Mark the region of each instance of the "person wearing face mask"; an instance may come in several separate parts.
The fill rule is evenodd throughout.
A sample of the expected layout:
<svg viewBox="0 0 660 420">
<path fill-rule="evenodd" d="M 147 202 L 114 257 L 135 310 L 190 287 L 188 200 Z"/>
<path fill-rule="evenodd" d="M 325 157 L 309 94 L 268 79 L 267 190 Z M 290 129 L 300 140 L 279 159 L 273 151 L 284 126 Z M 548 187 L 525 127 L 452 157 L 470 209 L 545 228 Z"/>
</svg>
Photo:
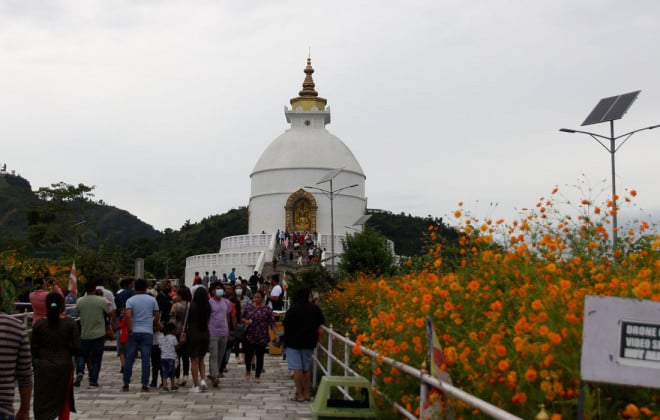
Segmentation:
<svg viewBox="0 0 660 420">
<path fill-rule="evenodd" d="M 236 298 L 240 303 L 240 308 L 246 308 L 252 301 L 246 292 L 249 292 L 249 287 L 247 286 L 247 282 L 244 281 L 242 285 L 237 285 L 234 291 Z M 240 350 L 242 339 L 234 338 L 233 350 L 235 354 L 236 358 L 238 364 L 242 364 L 243 361 Z M 242 316 L 237 316 L 237 320 L 241 320 Z"/>
<path fill-rule="evenodd" d="M 209 348 L 210 358 L 209 357 L 210 376 L 214 387 L 219 386 L 219 378 L 223 375 L 220 370 L 224 357 L 228 341 L 230 331 L 234 328 L 236 323 L 235 310 L 231 301 L 225 297 L 225 291 L 223 285 L 216 281 L 211 290 L 211 298 L 209 302 L 211 309 L 211 315 L 209 321 L 209 329 L 210 337 Z"/>
<path fill-rule="evenodd" d="M 236 289 L 230 284 L 224 285 L 225 291 L 225 298 L 229 300 L 233 305 L 235 318 L 237 321 L 241 319 L 241 303 L 236 294 Z M 235 324 L 230 330 L 226 349 L 222 364 L 220 368 L 220 377 L 224 373 L 228 372 L 227 366 L 230 360 L 231 354 L 238 340 L 235 340 L 234 336 Z M 237 279 L 236 286 L 238 288 L 242 288 L 240 283 Z"/>
</svg>

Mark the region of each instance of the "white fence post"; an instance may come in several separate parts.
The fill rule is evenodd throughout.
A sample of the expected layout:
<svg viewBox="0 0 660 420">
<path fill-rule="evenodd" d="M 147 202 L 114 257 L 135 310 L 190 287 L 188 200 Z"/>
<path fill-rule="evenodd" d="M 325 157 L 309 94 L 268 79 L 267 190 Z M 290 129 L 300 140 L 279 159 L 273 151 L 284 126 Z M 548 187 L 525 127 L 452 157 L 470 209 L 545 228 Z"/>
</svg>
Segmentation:
<svg viewBox="0 0 660 420">
<path fill-rule="evenodd" d="M 348 369 L 350 365 L 350 348 L 347 342 L 349 339 L 349 335 L 347 331 L 345 334 L 346 341 L 344 341 L 344 376 L 349 376 L 349 371 Z"/>
<path fill-rule="evenodd" d="M 326 374 L 328 375 L 332 375 L 332 358 L 329 356 L 333 354 L 332 341 L 333 343 L 333 336 L 331 333 L 333 332 L 332 325 L 330 325 L 330 334 L 328 334 L 327 359 L 327 369 Z"/>
</svg>

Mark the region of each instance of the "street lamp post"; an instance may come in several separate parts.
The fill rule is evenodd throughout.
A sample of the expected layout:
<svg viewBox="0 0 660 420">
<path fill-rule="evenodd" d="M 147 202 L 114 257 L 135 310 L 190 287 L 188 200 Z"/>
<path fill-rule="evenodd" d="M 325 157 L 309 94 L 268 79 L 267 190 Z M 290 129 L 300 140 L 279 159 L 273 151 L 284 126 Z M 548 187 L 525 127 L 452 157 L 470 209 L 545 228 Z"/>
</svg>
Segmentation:
<svg viewBox="0 0 660 420">
<path fill-rule="evenodd" d="M 331 261 L 331 272 L 334 277 L 335 263 L 335 247 L 334 224 L 334 207 L 333 202 L 336 194 L 346 189 L 358 186 L 358 184 L 355 184 L 343 187 L 336 190 L 333 189 L 333 180 L 343 169 L 334 169 L 319 181 L 317 185 L 324 183 L 329 182 L 330 189 L 326 190 L 318 187 L 306 186 L 304 188 L 317 190 L 327 194 L 330 201 L 331 225 L 331 254 L 332 252 Z"/>
<path fill-rule="evenodd" d="M 168 279 L 169 279 L 169 269 L 168 271 L 169 265 L 169 261 L 171 260 L 171 256 L 164 261 L 165 269 L 165 278 Z"/>
<path fill-rule="evenodd" d="M 80 236 L 80 231 L 79 226 L 80 226 L 88 221 L 83 219 L 79 222 L 72 225 L 72 227 L 76 228 L 76 239 L 75 246 L 76 244 L 75 253 L 75 257 L 77 257 L 78 256 Z"/>
<path fill-rule="evenodd" d="M 618 224 L 617 219 L 617 215 L 618 211 L 616 201 L 615 162 L 615 154 L 624 143 L 634 134 L 641 131 L 654 129 L 660 127 L 660 124 L 639 129 L 617 136 L 614 135 L 614 124 L 613 120 L 610 120 L 610 136 L 605 136 L 590 132 L 565 128 L 561 128 L 559 131 L 567 133 L 577 133 L 589 135 L 611 154 L 611 179 L 612 201 L 613 227 L 613 246 L 616 246 Z M 623 141 L 617 146 L 615 142 L 623 138 Z M 599 139 L 602 139 L 609 142 L 609 145 L 607 145 Z"/>
</svg>

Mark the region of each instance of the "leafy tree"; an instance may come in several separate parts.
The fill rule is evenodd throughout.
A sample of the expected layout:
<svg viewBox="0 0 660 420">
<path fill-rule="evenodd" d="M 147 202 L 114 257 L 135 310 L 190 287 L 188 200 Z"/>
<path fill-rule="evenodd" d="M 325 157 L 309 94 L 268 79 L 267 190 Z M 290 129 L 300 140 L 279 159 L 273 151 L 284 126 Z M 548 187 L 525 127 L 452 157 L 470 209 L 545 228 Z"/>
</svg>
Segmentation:
<svg viewBox="0 0 660 420">
<path fill-rule="evenodd" d="M 60 182 L 49 187 L 40 187 L 36 194 L 40 201 L 27 212 L 29 239 L 36 248 L 70 248 L 74 246 L 77 253 L 81 238 L 79 223 L 85 221 L 85 217 L 90 208 L 94 203 L 92 199 L 94 186 L 90 187 L 83 184 L 76 186 Z"/>
<path fill-rule="evenodd" d="M 365 228 L 363 232 L 347 235 L 342 242 L 344 251 L 341 256 L 341 260 L 338 265 L 340 274 L 343 276 L 361 273 L 376 275 L 390 275 L 396 270 L 394 256 L 387 238 L 379 232 L 369 228 Z"/>
<path fill-rule="evenodd" d="M 296 291 L 303 287 L 308 288 L 321 293 L 328 291 L 334 288 L 335 282 L 328 270 L 319 263 L 313 263 L 297 273 L 286 270 L 287 294 L 290 298 L 295 295 Z"/>
</svg>

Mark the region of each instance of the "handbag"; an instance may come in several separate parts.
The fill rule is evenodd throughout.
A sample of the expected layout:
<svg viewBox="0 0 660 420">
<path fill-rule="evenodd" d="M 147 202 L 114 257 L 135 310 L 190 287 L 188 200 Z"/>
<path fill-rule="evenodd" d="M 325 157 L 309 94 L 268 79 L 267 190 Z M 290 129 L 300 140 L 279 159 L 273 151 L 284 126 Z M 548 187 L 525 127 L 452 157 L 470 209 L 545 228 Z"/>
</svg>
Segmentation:
<svg viewBox="0 0 660 420">
<path fill-rule="evenodd" d="M 239 341 L 243 339 L 245 335 L 247 329 L 246 325 L 242 323 L 238 323 L 232 333 L 234 340 L 238 340 Z"/>
<path fill-rule="evenodd" d="M 185 344 L 187 341 L 187 336 L 188 318 L 190 306 L 190 302 L 187 302 L 186 309 L 186 310 L 183 323 L 180 334 L 179 335 L 179 344 Z"/>
</svg>

